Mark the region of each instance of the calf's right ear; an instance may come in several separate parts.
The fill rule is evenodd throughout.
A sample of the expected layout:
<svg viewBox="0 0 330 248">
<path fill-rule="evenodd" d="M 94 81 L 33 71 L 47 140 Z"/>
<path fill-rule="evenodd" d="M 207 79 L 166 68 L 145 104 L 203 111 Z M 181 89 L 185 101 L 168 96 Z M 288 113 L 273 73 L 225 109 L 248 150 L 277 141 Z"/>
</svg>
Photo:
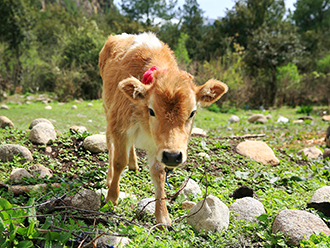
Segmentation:
<svg viewBox="0 0 330 248">
<path fill-rule="evenodd" d="M 138 104 L 143 104 L 147 101 L 145 100 L 147 91 L 146 86 L 139 81 L 139 80 L 134 77 L 130 77 L 130 78 L 125 79 L 120 82 L 119 82 L 118 86 L 120 90 L 124 93 L 127 98 L 131 101 Z"/>
</svg>

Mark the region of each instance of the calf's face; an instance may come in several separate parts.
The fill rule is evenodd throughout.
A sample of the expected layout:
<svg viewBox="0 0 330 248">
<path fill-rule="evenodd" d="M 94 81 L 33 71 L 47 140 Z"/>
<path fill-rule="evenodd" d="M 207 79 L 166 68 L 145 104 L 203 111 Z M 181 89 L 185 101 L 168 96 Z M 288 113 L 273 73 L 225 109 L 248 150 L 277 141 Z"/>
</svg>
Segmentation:
<svg viewBox="0 0 330 248">
<path fill-rule="evenodd" d="M 119 87 L 126 96 L 134 103 L 145 110 L 142 118 L 148 118 L 148 127 L 156 145 L 156 159 L 163 164 L 170 170 L 172 170 L 187 160 L 187 147 L 195 116 L 197 105 L 207 106 L 219 99 L 228 89 L 226 85 L 216 80 L 210 80 L 201 86 L 196 86 L 193 82 L 193 77 L 186 72 L 181 71 L 177 70 L 169 70 L 155 71 L 153 75 L 153 81 L 151 85 L 144 85 L 137 79 L 133 77 L 125 79 L 119 83 Z"/>
</svg>

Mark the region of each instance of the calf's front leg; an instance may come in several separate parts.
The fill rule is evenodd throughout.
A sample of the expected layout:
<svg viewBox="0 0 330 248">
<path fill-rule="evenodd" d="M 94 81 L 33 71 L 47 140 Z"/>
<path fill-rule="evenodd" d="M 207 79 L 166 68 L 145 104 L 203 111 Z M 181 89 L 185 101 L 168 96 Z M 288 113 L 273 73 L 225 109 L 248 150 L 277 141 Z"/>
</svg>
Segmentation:
<svg viewBox="0 0 330 248">
<path fill-rule="evenodd" d="M 150 173 L 155 189 L 156 207 L 155 212 L 156 222 L 157 224 L 162 223 L 166 225 L 171 225 L 171 220 L 170 220 L 165 200 L 165 193 L 164 189 L 165 179 L 165 166 L 162 164 L 156 161 L 150 168 Z"/>
</svg>

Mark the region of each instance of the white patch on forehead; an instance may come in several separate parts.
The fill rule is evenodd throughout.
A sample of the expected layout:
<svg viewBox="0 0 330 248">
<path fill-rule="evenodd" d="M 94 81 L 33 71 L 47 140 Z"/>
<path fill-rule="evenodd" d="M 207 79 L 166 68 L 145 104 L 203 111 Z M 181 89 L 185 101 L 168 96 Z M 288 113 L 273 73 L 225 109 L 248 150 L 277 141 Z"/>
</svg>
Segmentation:
<svg viewBox="0 0 330 248">
<path fill-rule="evenodd" d="M 143 33 L 138 35 L 134 35 L 135 37 L 133 45 L 130 48 L 132 49 L 140 46 L 144 46 L 153 49 L 161 48 L 162 46 L 161 42 L 160 41 L 153 33 L 149 32 L 150 33 Z"/>
</svg>

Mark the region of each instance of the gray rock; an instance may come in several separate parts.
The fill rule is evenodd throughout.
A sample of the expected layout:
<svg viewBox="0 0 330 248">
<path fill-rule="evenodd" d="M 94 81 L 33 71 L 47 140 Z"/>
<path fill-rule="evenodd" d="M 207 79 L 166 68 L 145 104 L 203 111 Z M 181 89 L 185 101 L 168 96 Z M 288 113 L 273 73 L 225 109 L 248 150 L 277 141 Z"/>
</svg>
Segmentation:
<svg viewBox="0 0 330 248">
<path fill-rule="evenodd" d="M 277 123 L 288 123 L 289 121 L 289 119 L 283 116 L 279 116 L 278 121 L 277 119 Z"/>
<path fill-rule="evenodd" d="M 74 195 L 71 201 L 71 205 L 78 208 L 83 209 L 97 211 L 100 209 L 101 205 L 101 200 L 99 195 L 95 192 L 91 190 L 87 189 L 79 192 Z"/>
<path fill-rule="evenodd" d="M 9 177 L 10 180 L 13 181 L 20 181 L 24 178 L 22 177 L 26 177 L 28 178 L 33 176 L 25 169 L 23 168 L 14 168 L 11 173 Z"/>
<path fill-rule="evenodd" d="M 329 202 L 330 202 L 330 186 L 325 186 L 316 190 L 312 197 L 310 201 L 312 203 Z"/>
<path fill-rule="evenodd" d="M 53 126 L 52 122 L 47 119 L 43 118 L 36 118 L 38 119 L 34 119 L 30 124 L 29 129 L 31 129 L 38 124 L 42 122 L 45 122 Z"/>
<path fill-rule="evenodd" d="M 105 245 L 103 246 L 107 245 L 107 247 L 109 246 L 121 248 L 121 247 L 125 247 L 127 245 L 132 242 L 129 238 L 125 237 L 112 236 L 108 235 L 103 235 L 102 237 L 98 238 L 98 244 Z"/>
<path fill-rule="evenodd" d="M 0 161 L 3 162 L 11 161 L 15 158 L 14 157 L 18 155 L 20 158 L 24 158 L 20 161 L 24 163 L 27 161 L 32 161 L 33 159 L 31 152 L 25 147 L 21 146 L 22 145 L 6 144 L 8 145 L 4 145 L 0 146 Z"/>
<path fill-rule="evenodd" d="M 88 107 L 92 107 L 93 105 L 93 103 L 88 103 L 87 105 Z"/>
<path fill-rule="evenodd" d="M 52 107 L 48 105 L 49 106 L 45 106 L 45 109 L 50 110 L 52 109 Z"/>
<path fill-rule="evenodd" d="M 245 141 L 240 143 L 239 143 L 236 148 L 237 153 L 241 154 L 240 155 L 249 157 L 254 160 L 261 163 L 266 164 L 276 165 L 280 163 L 280 162 L 276 157 L 273 151 L 265 142 L 259 141 Z"/>
<path fill-rule="evenodd" d="M 50 123 L 42 122 L 32 128 L 29 135 L 29 140 L 34 143 L 39 144 L 48 144 L 51 140 L 55 140 L 56 138 L 56 133 L 54 129 L 54 126 L 49 124 Z"/>
<path fill-rule="evenodd" d="M 35 178 L 37 174 L 39 174 L 39 178 L 43 178 L 47 176 L 49 178 L 51 178 L 53 175 L 52 170 L 42 165 L 38 164 L 35 164 L 29 167 L 29 171 L 32 173 Z"/>
<path fill-rule="evenodd" d="M 71 109 L 77 109 L 77 106 L 76 105 L 72 105 Z"/>
<path fill-rule="evenodd" d="M 9 106 L 5 104 L 3 104 L 3 106 L 2 104 L 0 108 L 3 109 L 8 110 L 9 108 Z"/>
<path fill-rule="evenodd" d="M 298 120 L 304 120 L 302 121 L 309 120 L 313 121 L 315 119 L 311 116 L 303 116 L 298 118 L 300 119 Z"/>
<path fill-rule="evenodd" d="M 107 152 L 106 136 L 105 135 L 97 134 L 98 135 L 93 135 L 89 136 L 84 139 L 83 146 L 85 149 L 90 151 L 94 153 Z"/>
<path fill-rule="evenodd" d="M 231 115 L 228 121 L 231 123 L 236 123 L 240 121 L 240 118 L 239 117 L 235 115 Z"/>
<path fill-rule="evenodd" d="M 263 204 L 259 201 L 251 197 L 245 197 L 237 200 L 228 208 L 235 213 L 234 218 L 236 220 L 244 220 L 249 222 L 253 222 L 257 221 L 256 217 L 260 216 L 261 214 L 265 213 L 265 210 Z"/>
<path fill-rule="evenodd" d="M 183 209 L 189 209 L 193 208 L 196 204 L 195 202 L 191 201 L 183 201 L 181 205 Z"/>
<path fill-rule="evenodd" d="M 315 146 L 307 148 L 305 148 L 298 151 L 298 155 L 300 155 L 304 154 L 307 158 L 312 159 L 316 159 L 323 156 L 323 152 Z"/>
<path fill-rule="evenodd" d="M 151 197 L 152 198 L 145 198 L 141 200 L 137 203 L 136 209 L 136 213 L 140 213 L 142 215 L 146 213 L 153 214 L 155 213 L 155 198 Z"/>
<path fill-rule="evenodd" d="M 299 246 L 299 242 L 302 240 L 308 240 L 313 233 L 318 232 L 323 232 L 326 236 L 330 236 L 330 230 L 327 226 L 322 219 L 306 211 L 300 210 L 287 209 L 280 212 L 276 217 L 273 223 L 272 229 L 272 233 L 277 233 L 275 232 L 281 231 L 284 235 L 288 237 L 288 244 L 295 246 Z"/>
<path fill-rule="evenodd" d="M 189 195 L 197 196 L 201 194 L 202 194 L 202 192 L 197 182 L 196 183 L 193 179 L 189 179 L 186 185 L 181 192 L 183 193 L 180 193 L 184 195 L 186 199 L 189 199 Z"/>
<path fill-rule="evenodd" d="M 26 97 L 27 101 L 31 101 L 35 100 L 35 97 L 31 95 L 29 95 Z"/>
<path fill-rule="evenodd" d="M 269 120 L 273 119 L 272 115 L 271 114 L 267 114 L 265 117 L 267 117 L 265 118 Z"/>
<path fill-rule="evenodd" d="M 187 218 L 187 223 L 193 226 L 194 229 L 200 232 L 200 231 L 205 230 L 207 233 L 208 231 L 215 232 L 220 232 L 228 228 L 229 224 L 229 210 L 227 206 L 221 201 L 216 197 L 210 194 L 206 199 L 204 204 L 202 208 L 201 207 L 204 200 L 202 200 L 195 205 L 190 211 Z"/>
<path fill-rule="evenodd" d="M 0 128 L 6 128 L 7 126 L 13 128 L 14 128 L 14 124 L 13 123 L 10 119 L 5 116 L 0 116 Z"/>
<path fill-rule="evenodd" d="M 264 123 L 268 122 L 267 118 L 262 114 L 254 114 L 248 118 L 248 122 L 250 123 L 254 123 L 258 122 L 260 123 Z"/>
</svg>

